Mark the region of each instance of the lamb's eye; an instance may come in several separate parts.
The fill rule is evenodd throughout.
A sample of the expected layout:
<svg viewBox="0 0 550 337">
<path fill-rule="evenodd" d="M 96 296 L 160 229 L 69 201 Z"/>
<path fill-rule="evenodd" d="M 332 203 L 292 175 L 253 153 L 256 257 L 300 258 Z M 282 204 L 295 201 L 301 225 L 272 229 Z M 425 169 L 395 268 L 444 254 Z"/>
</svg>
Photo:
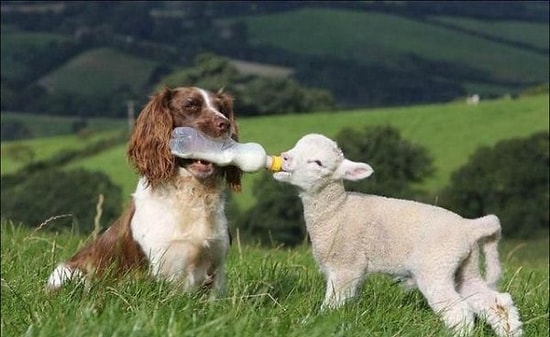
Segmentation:
<svg viewBox="0 0 550 337">
<path fill-rule="evenodd" d="M 323 167 L 323 165 L 321 161 L 319 160 L 311 160 L 308 162 L 313 163 L 314 163 L 320 167 Z"/>
</svg>

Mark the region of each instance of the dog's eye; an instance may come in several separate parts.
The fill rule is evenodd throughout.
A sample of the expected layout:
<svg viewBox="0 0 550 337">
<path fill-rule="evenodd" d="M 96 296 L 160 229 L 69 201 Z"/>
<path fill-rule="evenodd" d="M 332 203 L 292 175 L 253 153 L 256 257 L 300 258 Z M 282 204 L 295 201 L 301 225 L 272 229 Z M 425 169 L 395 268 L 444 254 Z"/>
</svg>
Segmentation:
<svg viewBox="0 0 550 337">
<path fill-rule="evenodd" d="M 225 110 L 224 106 L 220 106 L 218 110 L 225 116 L 228 116 L 226 109 Z"/>
<path fill-rule="evenodd" d="M 194 109 L 198 107 L 198 102 L 195 100 L 191 98 L 188 98 L 184 101 L 183 106 L 186 108 L 192 108 Z"/>
<path fill-rule="evenodd" d="M 221 100 L 217 99 L 216 102 L 216 106 L 217 110 L 223 114 L 224 116 L 228 116 L 228 112 L 225 105 L 223 104 L 222 104 Z"/>
</svg>

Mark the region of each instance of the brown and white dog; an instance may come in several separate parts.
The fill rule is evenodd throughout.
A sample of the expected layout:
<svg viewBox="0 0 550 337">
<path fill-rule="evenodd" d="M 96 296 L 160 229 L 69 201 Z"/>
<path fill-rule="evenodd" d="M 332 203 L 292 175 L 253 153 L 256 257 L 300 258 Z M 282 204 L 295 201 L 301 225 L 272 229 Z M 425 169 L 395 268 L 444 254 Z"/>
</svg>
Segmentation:
<svg viewBox="0 0 550 337">
<path fill-rule="evenodd" d="M 128 158 L 141 176 L 132 199 L 122 216 L 97 238 L 86 245 L 67 261 L 58 265 L 49 277 L 46 287 L 49 291 L 57 289 L 72 279 L 87 279 L 93 275 L 99 276 L 107 274 L 117 276 L 130 271 L 148 267 L 150 272 L 155 278 L 176 283 L 186 291 L 191 291 L 202 287 L 211 288 L 217 292 L 223 291 L 225 278 L 224 265 L 230 242 L 228 223 L 224 211 L 225 182 L 234 191 L 240 191 L 242 171 L 235 166 L 219 167 L 206 161 L 178 159 L 171 154 L 169 146 L 172 130 L 177 127 L 186 126 L 195 128 L 216 139 L 232 138 L 238 141 L 238 131 L 234 119 L 232 98 L 221 91 L 215 94 L 196 87 L 183 87 L 174 89 L 166 88 L 153 95 L 138 117 L 128 145 Z"/>
</svg>

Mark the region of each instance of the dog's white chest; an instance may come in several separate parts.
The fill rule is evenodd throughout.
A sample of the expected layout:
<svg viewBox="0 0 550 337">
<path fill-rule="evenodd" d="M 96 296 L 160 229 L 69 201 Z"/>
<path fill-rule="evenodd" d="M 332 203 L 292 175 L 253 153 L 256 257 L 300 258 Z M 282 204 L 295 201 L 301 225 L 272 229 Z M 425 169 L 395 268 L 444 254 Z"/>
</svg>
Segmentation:
<svg viewBox="0 0 550 337">
<path fill-rule="evenodd" d="M 226 250 L 228 245 L 227 222 L 223 210 L 223 198 L 217 195 L 208 196 L 202 195 L 198 196 L 196 191 L 192 191 L 192 186 L 185 189 L 164 193 L 157 191 L 153 192 L 139 184 L 134 197 L 136 209 L 131 225 L 133 237 L 140 245 L 150 262 L 153 274 L 170 279 L 176 278 L 184 273 L 189 264 L 200 264 L 205 257 L 221 255 L 216 250 Z"/>
</svg>

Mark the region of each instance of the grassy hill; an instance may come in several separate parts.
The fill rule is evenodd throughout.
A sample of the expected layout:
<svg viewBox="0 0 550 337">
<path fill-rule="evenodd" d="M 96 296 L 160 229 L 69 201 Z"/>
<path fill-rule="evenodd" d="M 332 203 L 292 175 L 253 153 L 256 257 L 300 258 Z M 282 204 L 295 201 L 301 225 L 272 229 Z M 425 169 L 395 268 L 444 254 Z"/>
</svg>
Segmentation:
<svg viewBox="0 0 550 337">
<path fill-rule="evenodd" d="M 331 89 L 343 104 L 362 104 L 361 95 L 343 95 L 359 86 L 362 90 L 379 83 L 392 92 L 391 96 L 383 98 L 383 104 L 390 104 L 400 93 L 400 82 L 410 82 L 425 90 L 425 80 L 445 79 L 447 84 L 455 82 L 467 92 L 492 97 L 508 93 L 514 93 L 528 86 L 548 82 L 549 62 L 549 31 L 547 22 L 500 20 L 484 20 L 471 17 L 442 15 L 420 16 L 401 15 L 396 4 L 393 12 L 314 7 L 314 6 L 276 12 L 268 15 L 231 15 L 212 22 L 208 37 L 220 39 L 220 45 L 225 41 L 224 34 L 234 34 L 229 30 L 219 29 L 230 23 L 238 23 L 244 32 L 242 38 L 228 43 L 231 47 L 216 52 L 224 56 L 244 59 L 236 62 L 251 61 L 272 63 L 271 67 L 284 65 L 306 84 Z M 142 96 L 144 86 L 157 84 L 147 82 L 158 65 L 165 71 L 170 67 L 188 66 L 193 55 L 186 55 L 187 63 L 172 60 L 168 62 L 161 56 L 168 50 L 175 55 L 184 54 L 185 40 L 179 42 L 150 40 L 117 32 L 99 36 L 99 40 L 86 46 L 75 34 L 52 34 L 43 26 L 44 31 L 26 31 L 13 24 L 2 26 L 2 70 L 3 100 L 16 95 L 23 89 L 37 84 L 55 93 L 68 92 L 77 96 L 104 95 L 118 90 Z M 331 67 L 329 74 L 340 71 L 343 79 L 350 78 L 350 83 L 330 86 L 332 75 L 325 78 L 314 75 L 319 69 L 307 69 L 309 56 L 321 56 L 328 60 L 322 67 Z M 376 78 L 353 77 L 354 73 L 334 61 L 369 67 Z M 46 58 L 35 55 L 57 54 L 62 46 L 72 44 L 79 45 L 65 56 L 51 56 L 52 69 L 37 66 Z M 455 96 L 461 91 L 452 85 L 431 99 L 440 101 L 447 97 L 444 93 L 449 88 Z M 382 104 L 374 98 L 368 98 L 370 106 Z M 192 38 L 200 40 L 197 32 L 191 31 Z M 148 54 L 139 50 L 147 45 Z M 188 19 L 189 28 L 197 25 Z M 209 48 L 194 46 L 202 52 Z M 294 60 L 293 55 L 299 56 L 300 61 Z M 538 7 L 533 3 L 530 10 Z"/>
<path fill-rule="evenodd" d="M 498 39 L 504 39 L 508 41 L 528 45 L 543 50 L 548 50 L 550 47 L 549 33 L 544 24 L 539 23 L 506 21 L 502 22 L 496 21 L 483 21 L 465 18 L 442 16 L 437 16 L 429 19 L 432 21 L 443 23 L 462 29 L 469 31 L 476 31 L 485 35 Z"/>
<path fill-rule="evenodd" d="M 62 66 L 44 77 L 38 80 L 39 84 L 50 90 L 66 92 L 76 94 L 105 96 L 114 91 L 123 89 L 127 87 L 137 91 L 141 90 L 145 87 L 154 68 L 157 64 L 157 62 L 120 52 L 111 48 L 95 48 L 82 53 L 71 59 Z"/>
<path fill-rule="evenodd" d="M 257 142 L 263 145 L 269 153 L 277 154 L 292 147 L 301 136 L 308 133 L 322 133 L 334 138 L 343 127 L 361 128 L 371 125 L 392 125 L 400 129 L 404 137 L 427 148 L 434 159 L 436 170 L 435 174 L 422 185 L 434 194 L 447 184 L 450 174 L 467 161 L 469 156 L 480 146 L 490 146 L 503 139 L 526 136 L 538 131 L 549 129 L 549 95 L 523 97 L 516 100 L 504 99 L 489 101 L 483 101 L 477 106 L 467 105 L 461 101 L 443 104 L 377 109 L 368 109 L 334 112 L 238 119 L 242 142 Z M 125 156 L 126 146 L 122 144 L 99 154 L 70 164 L 69 167 L 81 167 L 89 169 L 104 171 L 118 184 L 122 186 L 124 194 L 128 196 L 133 192 L 137 179 L 136 175 L 132 173 Z M 84 146 L 86 141 L 75 137 L 65 136 L 64 137 L 2 143 L 2 174 L 12 172 L 22 165 L 5 155 L 9 147 L 22 144 L 31 147 L 40 156 L 53 153 L 69 147 Z M 254 202 L 251 192 L 252 185 L 261 173 L 245 174 L 244 181 L 244 192 L 234 196 L 241 207 L 250 207 Z"/>
<path fill-rule="evenodd" d="M 275 14 L 246 18 L 251 44 L 275 47 L 299 54 L 319 55 L 354 60 L 365 65 L 374 64 L 389 66 L 396 65 L 399 60 L 408 55 L 413 55 L 432 62 L 447 63 L 465 71 L 482 73 L 478 80 L 466 83 L 469 92 L 479 92 L 483 94 L 502 94 L 511 90 L 513 86 L 523 83 L 532 83 L 547 82 L 549 66 L 548 55 L 548 25 L 543 23 L 515 22 L 506 21 L 490 22 L 471 19 L 440 17 L 430 17 L 430 20 L 418 20 L 396 15 L 373 12 L 319 9 L 310 8 Z M 522 48 L 516 44 L 519 42 L 538 47 L 546 52 Z M 444 22 L 448 24 L 444 26 L 437 24 Z"/>
<path fill-rule="evenodd" d="M 65 117 L 31 114 L 27 114 L 8 112 L 2 112 L 0 117 L 1 123 L 19 122 L 23 123 L 30 133 L 29 138 L 40 138 L 67 135 L 74 133 L 74 125 L 78 123 L 86 123 L 83 127 L 82 133 L 92 132 L 92 133 L 117 129 L 119 130 L 127 127 L 127 121 L 123 119 L 103 118 L 93 118 L 87 119 L 76 117 Z"/>
<path fill-rule="evenodd" d="M 31 68 L 28 63 L 34 54 L 48 50 L 53 42 L 62 42 L 69 39 L 67 36 L 45 32 L 28 32 L 19 30 L 13 27 L 7 27 L 2 24 L 1 57 L 1 66 L 2 72 L 1 76 L 3 80 L 18 80 L 32 77 Z"/>
</svg>

